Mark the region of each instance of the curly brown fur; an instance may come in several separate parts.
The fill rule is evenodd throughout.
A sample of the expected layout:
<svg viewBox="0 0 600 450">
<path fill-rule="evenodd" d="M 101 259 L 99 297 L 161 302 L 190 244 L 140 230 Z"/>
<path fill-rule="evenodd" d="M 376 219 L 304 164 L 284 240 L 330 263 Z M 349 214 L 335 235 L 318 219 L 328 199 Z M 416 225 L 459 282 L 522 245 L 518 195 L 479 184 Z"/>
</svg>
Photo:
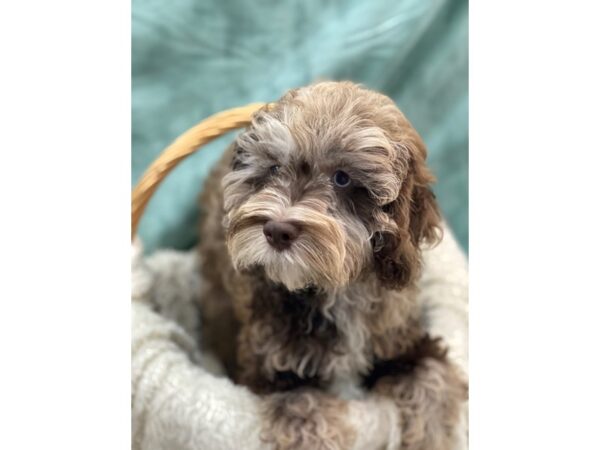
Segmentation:
<svg viewBox="0 0 600 450">
<path fill-rule="evenodd" d="M 445 351 L 438 342 L 426 339 L 427 343 L 417 344 L 416 352 L 401 359 L 402 364 L 396 365 L 396 361 L 379 373 L 380 378 L 374 383 L 374 391 L 393 399 L 399 412 L 402 426 L 402 449 L 421 450 L 449 449 L 454 441 L 456 432 L 455 428 L 460 416 L 460 407 L 467 397 L 467 385 L 461 374 L 445 357 Z"/>
<path fill-rule="evenodd" d="M 440 216 L 430 185 L 434 179 L 425 162 L 426 150 L 419 135 L 389 98 L 351 83 L 325 82 L 295 90 L 256 113 L 250 126 L 237 138 L 207 182 L 202 196 L 201 251 L 207 291 L 203 297 L 203 341 L 220 355 L 233 378 L 272 399 L 271 413 L 265 415 L 265 427 L 279 448 L 348 448 L 345 439 L 328 446 L 345 426 L 342 422 L 322 419 L 333 400 L 325 392 L 343 397 L 360 397 L 362 388 L 393 398 L 399 410 L 403 429 L 403 448 L 441 450 L 451 448 L 453 427 L 464 398 L 465 384 L 448 358 L 440 341 L 427 337 L 422 326 L 415 286 L 421 270 L 421 246 L 438 240 Z M 263 234 L 265 223 L 272 221 L 291 224 L 295 240 L 284 249 L 276 248 Z M 350 177 L 349 185 L 333 181 L 340 170 Z M 237 333 L 237 345 L 228 336 Z M 289 411 L 282 407 L 289 402 Z"/>
<path fill-rule="evenodd" d="M 267 443 L 272 444 L 277 450 L 307 449 L 316 450 L 339 450 L 351 448 L 356 436 L 356 431 L 347 425 L 342 419 L 347 407 L 346 402 L 319 391 L 304 388 L 281 394 L 273 394 L 265 398 L 263 413 L 266 425 L 262 431 L 261 438 Z"/>
</svg>

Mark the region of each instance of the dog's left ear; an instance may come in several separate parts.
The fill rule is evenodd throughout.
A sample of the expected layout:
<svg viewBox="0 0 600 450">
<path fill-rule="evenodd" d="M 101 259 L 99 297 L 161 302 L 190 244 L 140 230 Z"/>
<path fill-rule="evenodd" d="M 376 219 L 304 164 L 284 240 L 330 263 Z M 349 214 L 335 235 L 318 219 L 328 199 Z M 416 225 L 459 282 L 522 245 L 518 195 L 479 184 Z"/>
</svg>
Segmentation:
<svg viewBox="0 0 600 450">
<path fill-rule="evenodd" d="M 435 197 L 431 189 L 431 185 L 436 179 L 425 164 L 426 152 L 423 142 L 416 133 L 409 139 L 403 141 L 401 147 L 409 152 L 408 170 L 399 194 L 396 200 L 386 206 L 385 210 L 397 227 L 395 232 L 384 232 L 376 235 L 374 243 L 374 257 L 376 270 L 378 277 L 385 287 L 399 289 L 414 283 L 420 274 L 421 270 L 421 254 L 420 247 L 422 243 L 436 244 L 441 237 L 441 217 Z"/>
</svg>

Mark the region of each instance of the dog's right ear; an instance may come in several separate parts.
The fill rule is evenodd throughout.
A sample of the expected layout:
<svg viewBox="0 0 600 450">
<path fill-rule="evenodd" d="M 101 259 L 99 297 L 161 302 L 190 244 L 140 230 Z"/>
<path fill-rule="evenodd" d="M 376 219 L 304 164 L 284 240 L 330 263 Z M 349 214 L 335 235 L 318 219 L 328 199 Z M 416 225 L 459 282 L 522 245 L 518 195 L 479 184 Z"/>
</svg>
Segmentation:
<svg viewBox="0 0 600 450">
<path fill-rule="evenodd" d="M 436 243 L 441 236 L 441 216 L 433 193 L 430 186 L 436 180 L 424 162 L 426 153 L 421 140 L 417 137 L 408 143 L 404 142 L 404 147 L 410 149 L 410 157 L 407 173 L 398 196 L 394 201 L 385 206 L 385 212 L 395 223 L 395 230 L 376 233 L 373 242 L 375 267 L 377 275 L 382 284 L 388 288 L 399 289 L 411 285 L 417 280 L 421 270 L 421 254 L 420 247 L 422 243 Z"/>
</svg>

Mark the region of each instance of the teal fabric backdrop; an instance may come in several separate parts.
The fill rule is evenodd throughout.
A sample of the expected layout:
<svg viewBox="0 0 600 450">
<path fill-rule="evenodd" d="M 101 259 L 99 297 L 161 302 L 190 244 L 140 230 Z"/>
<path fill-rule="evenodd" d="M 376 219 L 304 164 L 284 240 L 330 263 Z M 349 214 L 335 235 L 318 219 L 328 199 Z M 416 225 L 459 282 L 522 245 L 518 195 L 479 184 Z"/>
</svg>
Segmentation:
<svg viewBox="0 0 600 450">
<path fill-rule="evenodd" d="M 468 249 L 468 3 L 462 0 L 302 0 L 292 1 L 270 0 L 132 0 L 132 182 L 136 182 L 147 167 L 174 138 L 201 119 L 221 110 L 251 102 L 276 100 L 288 88 L 304 85 L 319 79 L 349 79 L 385 93 L 394 99 L 423 137 L 429 149 L 429 162 L 438 178 L 435 190 L 447 219 L 464 248 Z M 214 142 L 175 169 L 154 196 L 140 225 L 139 232 L 148 251 L 163 247 L 186 248 L 196 243 L 197 196 L 205 176 L 232 138 L 228 135 Z"/>
</svg>

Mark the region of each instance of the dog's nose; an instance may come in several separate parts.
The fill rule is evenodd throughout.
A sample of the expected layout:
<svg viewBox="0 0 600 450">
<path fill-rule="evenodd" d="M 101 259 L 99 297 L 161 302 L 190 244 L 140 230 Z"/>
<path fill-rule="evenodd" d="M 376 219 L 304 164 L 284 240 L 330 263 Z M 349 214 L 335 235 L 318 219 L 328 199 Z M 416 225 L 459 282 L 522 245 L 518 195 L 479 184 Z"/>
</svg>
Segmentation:
<svg viewBox="0 0 600 450">
<path fill-rule="evenodd" d="M 289 248 L 294 240 L 296 240 L 300 232 L 297 226 L 289 222 L 274 221 L 272 220 L 266 223 L 263 228 L 263 232 L 269 244 L 279 251 Z"/>
</svg>

